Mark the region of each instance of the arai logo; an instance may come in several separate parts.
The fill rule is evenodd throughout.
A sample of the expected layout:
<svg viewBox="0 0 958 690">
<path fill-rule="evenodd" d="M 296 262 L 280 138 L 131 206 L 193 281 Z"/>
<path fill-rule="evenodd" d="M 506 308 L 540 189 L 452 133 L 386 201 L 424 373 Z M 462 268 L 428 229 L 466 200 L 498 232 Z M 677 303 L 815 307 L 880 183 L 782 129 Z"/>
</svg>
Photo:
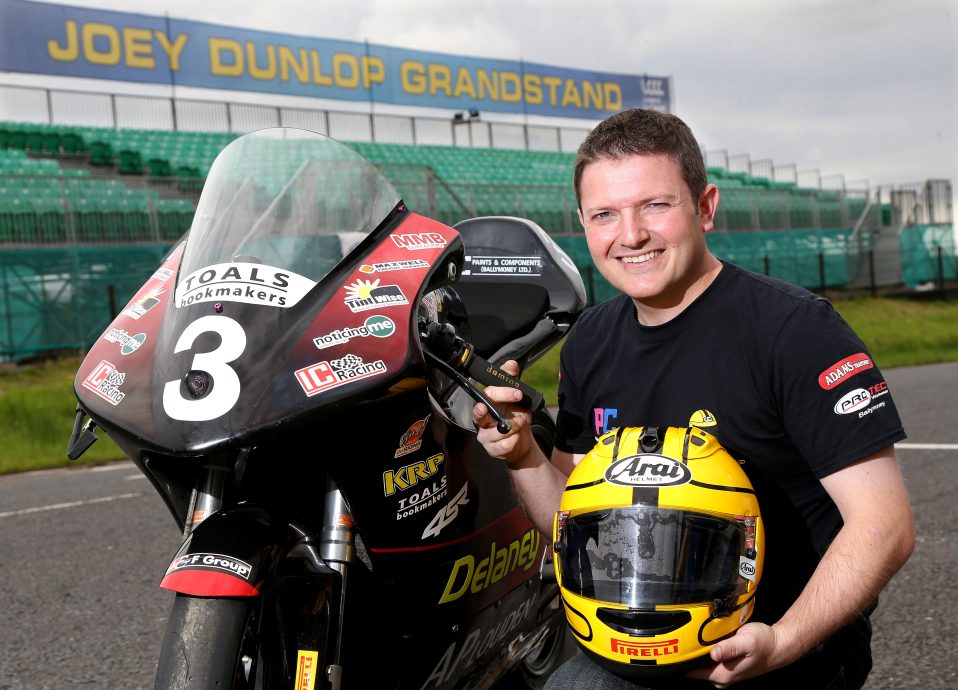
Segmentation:
<svg viewBox="0 0 958 690">
<path fill-rule="evenodd" d="M 740 557 L 739 570 L 739 575 L 746 579 L 754 582 L 757 571 L 755 561 L 744 557 Z"/>
<path fill-rule="evenodd" d="M 868 390 L 861 388 L 857 388 L 844 395 L 835 405 L 833 409 L 835 413 L 841 415 L 848 414 L 868 406 L 872 396 Z"/>
<path fill-rule="evenodd" d="M 639 454 L 624 458 L 612 464 L 605 472 L 605 479 L 609 482 L 618 485 L 640 487 L 665 487 L 682 485 L 689 482 L 692 478 L 691 470 L 685 465 L 666 456 L 655 454 Z"/>
</svg>

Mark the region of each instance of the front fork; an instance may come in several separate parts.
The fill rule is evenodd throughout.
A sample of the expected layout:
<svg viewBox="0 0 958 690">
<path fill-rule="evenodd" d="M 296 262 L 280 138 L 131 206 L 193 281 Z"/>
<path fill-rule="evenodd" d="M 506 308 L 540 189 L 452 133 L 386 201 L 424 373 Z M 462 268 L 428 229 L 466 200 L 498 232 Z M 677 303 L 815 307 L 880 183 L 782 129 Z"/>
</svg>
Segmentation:
<svg viewBox="0 0 958 690">
<path fill-rule="evenodd" d="M 324 499 L 323 525 L 319 546 L 321 559 L 329 567 L 337 571 L 341 578 L 341 585 L 339 601 L 338 624 L 332 631 L 335 636 L 333 657 L 326 667 L 326 674 L 332 690 L 339 690 L 341 686 L 342 674 L 340 658 L 344 621 L 348 565 L 355 562 L 356 557 L 355 544 L 355 530 L 350 511 L 341 493 L 333 480 L 327 477 Z"/>
<path fill-rule="evenodd" d="M 344 626 L 346 589 L 348 566 L 356 562 L 355 530 L 350 509 L 333 479 L 327 475 L 323 503 L 323 525 L 318 540 L 312 540 L 304 530 L 293 528 L 300 538 L 290 555 L 294 554 L 313 564 L 313 572 L 336 572 L 340 578 L 336 625 L 327 626 L 327 632 L 334 638 L 325 672 L 331 690 L 340 690 L 342 682 L 341 649 Z M 192 531 L 207 518 L 221 509 L 227 499 L 230 488 L 230 482 L 236 474 L 241 474 L 248 452 L 243 450 L 233 466 L 230 462 L 212 460 L 192 495 L 184 526 L 184 538 L 189 536 Z"/>
</svg>

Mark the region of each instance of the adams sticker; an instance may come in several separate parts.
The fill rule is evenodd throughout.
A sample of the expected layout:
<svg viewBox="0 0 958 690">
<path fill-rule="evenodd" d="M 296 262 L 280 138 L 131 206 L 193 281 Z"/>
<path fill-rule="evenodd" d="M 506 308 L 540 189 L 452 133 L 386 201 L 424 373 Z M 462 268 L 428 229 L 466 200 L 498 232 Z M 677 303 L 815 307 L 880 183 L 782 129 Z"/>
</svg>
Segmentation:
<svg viewBox="0 0 958 690">
<path fill-rule="evenodd" d="M 818 380 L 820 387 L 829 391 L 844 381 L 862 372 L 870 369 L 874 366 L 870 356 L 862 352 L 845 358 L 832 365 L 820 374 Z"/>
</svg>

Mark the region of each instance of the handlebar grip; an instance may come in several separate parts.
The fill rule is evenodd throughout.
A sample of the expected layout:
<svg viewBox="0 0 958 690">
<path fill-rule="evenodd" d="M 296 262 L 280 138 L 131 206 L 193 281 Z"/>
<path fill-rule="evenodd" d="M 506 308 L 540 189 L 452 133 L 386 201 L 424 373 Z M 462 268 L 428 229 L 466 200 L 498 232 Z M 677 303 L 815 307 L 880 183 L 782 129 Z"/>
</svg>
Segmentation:
<svg viewBox="0 0 958 690">
<path fill-rule="evenodd" d="M 535 412 L 544 406 L 544 398 L 542 393 L 500 369 L 473 353 L 466 367 L 469 376 L 486 386 L 507 386 L 520 390 L 523 395 L 519 405 Z"/>
</svg>

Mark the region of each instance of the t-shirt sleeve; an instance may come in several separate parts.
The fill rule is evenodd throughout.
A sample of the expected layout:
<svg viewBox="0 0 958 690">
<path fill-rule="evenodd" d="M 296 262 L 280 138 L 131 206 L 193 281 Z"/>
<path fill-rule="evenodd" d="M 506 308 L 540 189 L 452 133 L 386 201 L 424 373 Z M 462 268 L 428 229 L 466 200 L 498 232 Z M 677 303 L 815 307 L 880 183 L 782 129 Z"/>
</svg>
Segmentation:
<svg viewBox="0 0 958 690">
<path fill-rule="evenodd" d="M 906 437 L 886 380 L 865 345 L 826 300 L 802 302 L 785 322 L 775 342 L 770 367 L 772 390 L 787 432 L 817 477 L 822 478 Z"/>
<path fill-rule="evenodd" d="M 570 370 L 569 363 L 575 361 L 573 353 L 575 346 L 575 331 L 573 330 L 567 338 L 560 353 L 560 364 L 558 392 L 559 409 L 556 420 L 555 447 L 559 450 L 571 453 L 585 453 L 594 445 L 595 441 L 587 422 L 586 411 L 582 406 L 580 392 L 576 385 L 575 373 Z"/>
</svg>

